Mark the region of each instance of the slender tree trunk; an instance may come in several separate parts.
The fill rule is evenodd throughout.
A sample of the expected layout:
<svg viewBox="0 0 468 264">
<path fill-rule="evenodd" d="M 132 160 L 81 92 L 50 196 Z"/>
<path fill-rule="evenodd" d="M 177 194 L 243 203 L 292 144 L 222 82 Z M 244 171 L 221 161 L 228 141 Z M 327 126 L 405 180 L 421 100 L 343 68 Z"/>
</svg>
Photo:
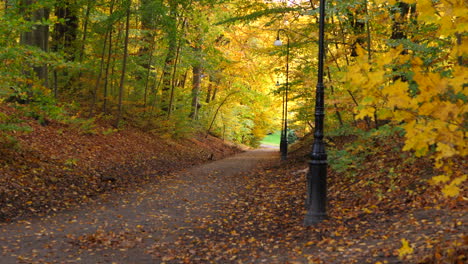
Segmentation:
<svg viewBox="0 0 468 264">
<path fill-rule="evenodd" d="M 35 46 L 48 53 L 49 47 L 49 26 L 40 24 L 40 22 L 49 18 L 49 10 L 46 8 L 40 8 L 35 10 L 31 10 L 36 2 L 36 0 L 22 0 L 21 4 L 24 7 L 23 12 L 24 19 L 28 21 L 32 21 L 37 23 L 33 29 L 28 32 L 24 32 L 21 36 L 20 42 L 25 45 Z M 48 88 L 48 68 L 46 64 L 42 66 L 33 67 L 35 73 L 38 78 L 42 80 L 42 84 Z"/>
<path fill-rule="evenodd" d="M 100 83 L 102 78 L 102 74 L 104 70 L 105 56 L 107 43 L 108 37 L 109 32 L 106 32 L 104 39 L 103 47 L 102 49 L 101 56 L 101 60 L 98 75 L 95 82 L 94 88 L 92 92 L 92 101 L 90 109 L 90 113 L 89 115 L 91 118 L 94 114 L 94 112 L 97 102 L 98 98 L 98 94 Z"/>
<path fill-rule="evenodd" d="M 114 25 L 110 24 L 107 31 L 108 33 L 108 49 L 106 62 L 104 78 L 103 99 L 103 113 L 107 113 L 108 92 L 109 75 L 109 71 L 111 63 L 112 50 L 113 46 L 112 40 L 113 30 L 113 26 Z M 113 0 L 112 0 L 110 4 L 109 11 L 109 15 L 112 16 L 113 14 L 113 10 L 115 1 Z"/>
<path fill-rule="evenodd" d="M 116 62 L 116 56 L 113 56 L 111 65 L 110 84 L 110 93 L 113 97 L 118 96 L 115 88 L 116 86 L 117 80 L 114 79 L 115 74 Z M 122 34 L 122 23 L 119 23 L 118 28 L 118 32 L 117 37 L 115 43 L 117 43 L 117 44 L 121 42 Z M 121 51 L 116 50 L 118 51 L 115 51 L 115 54 L 117 54 Z M 118 48 L 117 46 L 116 49 Z"/>
<path fill-rule="evenodd" d="M 343 43 L 346 43 L 346 39 L 345 35 L 344 28 L 343 24 L 339 18 L 338 21 L 338 22 L 342 38 Z M 348 56 L 348 52 L 345 52 L 344 55 L 345 55 L 346 65 L 350 66 L 350 62 Z M 338 45 L 336 42 L 336 46 L 338 47 Z M 332 19 L 333 21 L 333 16 Z M 345 48 L 346 50 L 346 47 Z"/>
<path fill-rule="evenodd" d="M 457 58 L 457 61 L 458 65 L 466 67 L 468 63 L 464 59 L 463 55 L 459 55 Z M 455 33 L 456 38 L 456 42 L 459 47 L 462 47 L 463 43 L 462 45 L 463 41 L 462 34 L 458 33 Z"/>
<path fill-rule="evenodd" d="M 104 76 L 104 80 L 103 101 L 103 112 L 105 113 L 107 112 L 108 94 L 109 73 L 110 66 L 111 64 L 112 48 L 112 29 L 110 29 L 109 34 L 109 42 L 108 49 L 105 72 Z"/>
<path fill-rule="evenodd" d="M 216 86 L 213 91 L 213 95 L 212 96 L 211 101 L 214 101 L 216 98 L 218 90 L 218 87 Z M 217 85 L 219 84 L 218 82 Z"/>
<path fill-rule="evenodd" d="M 68 60 L 72 61 L 75 59 L 76 51 L 74 47 L 77 36 L 78 30 L 78 17 L 76 13 L 77 6 L 72 5 L 74 1 L 70 0 L 66 0 L 62 1 L 56 2 L 55 11 L 55 16 L 62 22 L 54 24 L 54 30 L 52 35 L 53 41 L 53 51 L 63 50 Z"/>
<path fill-rule="evenodd" d="M 366 24 L 367 40 L 367 44 L 368 58 L 369 62 L 370 62 L 372 58 L 371 49 L 371 37 L 370 24 L 369 19 L 367 19 Z M 368 7 L 368 0 L 365 0 L 364 4 L 365 6 L 365 13 L 368 17 L 369 16 Z"/>
<path fill-rule="evenodd" d="M 58 97 L 58 79 L 57 72 L 55 69 L 53 72 L 54 82 L 53 87 L 54 87 L 53 91 L 54 97 L 56 100 Z"/>
<path fill-rule="evenodd" d="M 86 11 L 85 16 L 83 23 L 83 35 L 81 41 L 81 45 L 79 55 L 79 60 L 81 63 L 84 57 L 86 40 L 87 40 L 87 36 L 89 20 L 91 10 L 93 6 L 93 1 L 91 0 L 89 0 L 87 3 Z"/>
<path fill-rule="evenodd" d="M 341 114 L 338 107 L 336 103 L 334 103 L 335 111 L 337 118 L 340 124 L 340 127 L 343 127 L 344 125 Z M 327 71 L 327 75 L 330 82 L 332 82 L 330 70 L 328 67 Z M 334 89 L 333 85 L 330 85 L 332 96 L 334 93 Z"/>
<path fill-rule="evenodd" d="M 210 78 L 210 82 L 208 86 L 205 100 L 205 103 L 208 103 L 206 104 L 210 103 L 211 95 L 213 87 L 213 82 L 212 84 L 211 75 Z"/>
<path fill-rule="evenodd" d="M 151 92 L 152 98 L 150 97 L 152 100 L 151 105 L 151 112 L 152 114 L 156 107 L 157 108 L 159 107 L 157 106 L 158 100 L 158 93 L 163 81 L 163 72 L 161 72 L 161 74 L 159 78 L 157 78 L 157 73 L 154 79 L 154 84 L 152 85 Z"/>
<path fill-rule="evenodd" d="M 227 95 L 224 99 L 218 106 L 213 117 L 209 127 L 207 131 L 207 133 L 206 137 L 207 137 L 211 130 L 218 113 L 220 109 L 226 102 L 229 97 L 237 93 L 237 91 L 235 92 L 233 92 Z"/>
<path fill-rule="evenodd" d="M 150 53 L 149 56 L 147 73 L 145 82 L 144 97 L 144 107 L 145 109 L 147 105 L 147 98 L 149 86 L 150 79 L 151 73 L 151 68 L 155 46 L 155 41 L 154 37 L 153 37 L 151 45 L 149 52 Z M 146 109 L 144 110 L 146 113 Z"/>
<path fill-rule="evenodd" d="M 167 113 L 169 112 L 170 91 L 172 86 L 171 79 L 171 69 L 174 67 L 177 47 L 177 1 L 169 1 L 170 15 L 170 22 L 167 29 L 168 46 L 168 50 L 165 61 L 163 70 L 162 79 L 162 87 L 161 110 Z"/>
<path fill-rule="evenodd" d="M 122 66 L 122 70 L 119 89 L 118 110 L 116 123 L 115 126 L 118 127 L 120 123 L 120 121 L 122 117 L 123 107 L 122 102 L 123 104 L 123 96 L 125 79 L 127 62 L 128 52 L 129 35 L 130 21 L 130 12 L 131 4 L 130 0 L 127 3 L 126 18 L 125 35 L 124 46 L 124 50 Z"/>
<path fill-rule="evenodd" d="M 198 112 L 198 108 L 199 100 L 198 102 L 200 88 L 201 86 L 201 76 L 202 70 L 201 65 L 197 64 L 199 65 L 194 65 L 192 68 L 193 79 L 192 84 L 192 93 L 191 112 L 189 116 L 192 120 L 198 119 L 197 118 Z"/>
<path fill-rule="evenodd" d="M 78 25 L 79 21 L 77 13 L 77 7 L 75 1 L 71 0 L 66 0 L 62 1 L 57 1 L 55 4 L 55 11 L 54 13 L 60 23 L 55 23 L 53 32 L 52 33 L 52 50 L 56 52 L 61 51 L 65 54 L 65 58 L 70 61 L 74 61 L 77 55 L 76 42 L 78 31 Z M 58 95 L 58 80 L 59 78 L 57 70 L 53 69 L 53 79 L 54 95 L 56 99 Z M 62 75 L 67 75 L 67 71 L 62 71 Z"/>
<path fill-rule="evenodd" d="M 185 87 L 186 82 L 188 77 L 188 70 L 186 70 L 178 86 L 180 89 L 184 89 Z"/>
<path fill-rule="evenodd" d="M 182 44 L 182 39 L 180 39 L 178 44 L 174 61 L 173 69 L 172 73 L 170 93 L 168 106 L 167 107 L 167 118 L 169 119 L 172 113 L 174 101 L 175 88 L 176 84 L 175 83 L 176 81 L 177 67 L 179 59 L 180 51 Z"/>
</svg>

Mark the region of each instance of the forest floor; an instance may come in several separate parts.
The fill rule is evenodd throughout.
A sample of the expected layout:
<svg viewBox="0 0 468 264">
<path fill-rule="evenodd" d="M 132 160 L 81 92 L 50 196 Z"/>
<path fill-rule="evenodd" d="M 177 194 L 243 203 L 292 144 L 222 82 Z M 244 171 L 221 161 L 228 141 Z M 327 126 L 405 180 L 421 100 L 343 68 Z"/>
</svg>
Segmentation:
<svg viewBox="0 0 468 264">
<path fill-rule="evenodd" d="M 302 147 L 292 152 L 287 161 L 280 162 L 277 148 L 263 148 L 232 155 L 241 151 L 214 138 L 199 136 L 191 140 L 176 141 L 151 136 L 132 129 L 103 133 L 109 128 L 97 126 L 92 134 L 58 123 L 41 126 L 30 120 L 35 131 L 18 136 L 19 148 L 2 150 L 0 173 L 1 203 L 0 244 L 0 263 L 258 263 L 466 263 L 468 253 L 466 191 L 456 199 L 445 199 L 437 186 L 428 185 L 427 179 L 434 174 L 429 161 L 393 155 L 391 144 L 380 143 L 378 151 L 367 157 L 359 168 L 350 168 L 346 174 L 329 170 L 329 219 L 313 227 L 304 227 L 302 223 L 304 215 L 306 158 L 309 147 Z M 334 144 L 339 145 L 351 138 L 334 138 Z M 458 161 L 456 170 L 466 168 L 465 161 Z"/>
</svg>

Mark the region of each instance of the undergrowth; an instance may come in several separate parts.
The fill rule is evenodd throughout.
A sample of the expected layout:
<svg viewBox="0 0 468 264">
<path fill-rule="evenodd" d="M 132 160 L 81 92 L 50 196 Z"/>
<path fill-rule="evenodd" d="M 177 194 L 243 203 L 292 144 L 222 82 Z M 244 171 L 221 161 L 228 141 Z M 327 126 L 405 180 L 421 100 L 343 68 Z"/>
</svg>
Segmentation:
<svg viewBox="0 0 468 264">
<path fill-rule="evenodd" d="M 372 129 L 367 131 L 351 126 L 344 126 L 332 131 L 329 133 L 330 137 L 328 153 L 328 159 L 330 167 L 337 172 L 349 176 L 353 175 L 360 166 L 370 157 L 377 154 L 380 150 L 379 147 L 389 141 L 394 142 L 394 136 L 399 137 L 403 136 L 403 132 L 401 128 L 389 125 L 385 125 L 377 129 Z M 403 155 L 399 147 L 395 147 L 389 155 Z M 343 140 L 337 140 L 341 138 Z"/>
</svg>

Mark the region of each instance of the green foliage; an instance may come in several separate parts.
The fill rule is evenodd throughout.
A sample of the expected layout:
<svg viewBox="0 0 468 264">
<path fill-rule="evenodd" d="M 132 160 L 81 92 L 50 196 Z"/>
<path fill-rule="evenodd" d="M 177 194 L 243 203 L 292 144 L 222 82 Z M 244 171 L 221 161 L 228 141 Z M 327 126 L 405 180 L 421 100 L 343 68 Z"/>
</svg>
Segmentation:
<svg viewBox="0 0 468 264">
<path fill-rule="evenodd" d="M 292 144 L 297 141 L 298 138 L 295 131 L 291 129 L 288 129 L 287 134 L 287 138 L 288 144 Z"/>
<path fill-rule="evenodd" d="M 81 134 L 90 135 L 92 135 L 97 134 L 95 120 L 95 118 L 87 118 L 89 119 L 72 117 L 66 122 L 70 124 L 73 125 L 71 126 L 79 130 Z"/>
<path fill-rule="evenodd" d="M 373 155 L 380 151 L 381 146 L 386 143 L 392 141 L 395 136 L 403 136 L 403 129 L 396 126 L 385 125 L 377 129 L 373 129 L 368 131 L 356 129 L 355 127 L 336 129 L 330 134 L 340 140 L 352 137 L 353 140 L 341 146 L 332 145 L 328 152 L 329 156 L 329 163 L 332 169 L 338 172 L 343 173 L 348 176 L 351 176 L 353 171 L 360 167 L 361 165 L 368 157 Z M 399 155 L 396 153 L 401 153 L 400 149 L 396 148 L 392 151 L 396 151 L 394 155 Z"/>
<path fill-rule="evenodd" d="M 110 135 L 116 133 L 114 132 L 118 132 L 118 130 L 113 128 L 110 128 L 105 130 L 101 133 L 104 135 Z"/>
<path fill-rule="evenodd" d="M 19 132 L 29 132 L 33 130 L 30 126 L 20 125 L 23 121 L 19 119 L 14 116 L 10 116 L 0 112 L 0 147 L 8 149 L 9 148 L 13 148 L 17 146 L 17 141 L 13 134 Z"/>
<path fill-rule="evenodd" d="M 336 172 L 343 173 L 348 176 L 351 176 L 353 171 L 354 171 L 364 159 L 366 157 L 355 155 L 346 150 L 329 149 L 328 154 L 328 159 L 330 167 Z"/>
</svg>

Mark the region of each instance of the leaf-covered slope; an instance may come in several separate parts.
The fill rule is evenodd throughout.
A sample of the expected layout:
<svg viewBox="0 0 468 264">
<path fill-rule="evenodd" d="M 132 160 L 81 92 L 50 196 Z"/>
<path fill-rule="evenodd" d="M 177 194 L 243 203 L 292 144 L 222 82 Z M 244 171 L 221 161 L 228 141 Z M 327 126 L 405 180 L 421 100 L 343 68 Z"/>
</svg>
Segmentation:
<svg viewBox="0 0 468 264">
<path fill-rule="evenodd" d="M 45 125 L 40 125 L 35 119 L 27 119 L 19 125 L 32 127 L 32 132 L 9 133 L 17 139 L 18 144 L 3 144 L 0 150 L 0 221 L 8 221 L 24 215 L 45 213 L 75 206 L 81 203 L 90 201 L 96 196 L 113 190 L 124 191 L 130 186 L 140 184 L 166 173 L 227 156 L 240 151 L 237 147 L 228 144 L 217 138 L 211 136 L 197 135 L 190 139 L 175 140 L 164 138 L 133 128 L 127 128 L 119 131 L 105 125 L 93 125 L 91 129 L 79 128 L 73 125 L 50 121 Z M 10 116 L 18 114 L 14 109 L 1 106 L 0 111 Z"/>
</svg>

